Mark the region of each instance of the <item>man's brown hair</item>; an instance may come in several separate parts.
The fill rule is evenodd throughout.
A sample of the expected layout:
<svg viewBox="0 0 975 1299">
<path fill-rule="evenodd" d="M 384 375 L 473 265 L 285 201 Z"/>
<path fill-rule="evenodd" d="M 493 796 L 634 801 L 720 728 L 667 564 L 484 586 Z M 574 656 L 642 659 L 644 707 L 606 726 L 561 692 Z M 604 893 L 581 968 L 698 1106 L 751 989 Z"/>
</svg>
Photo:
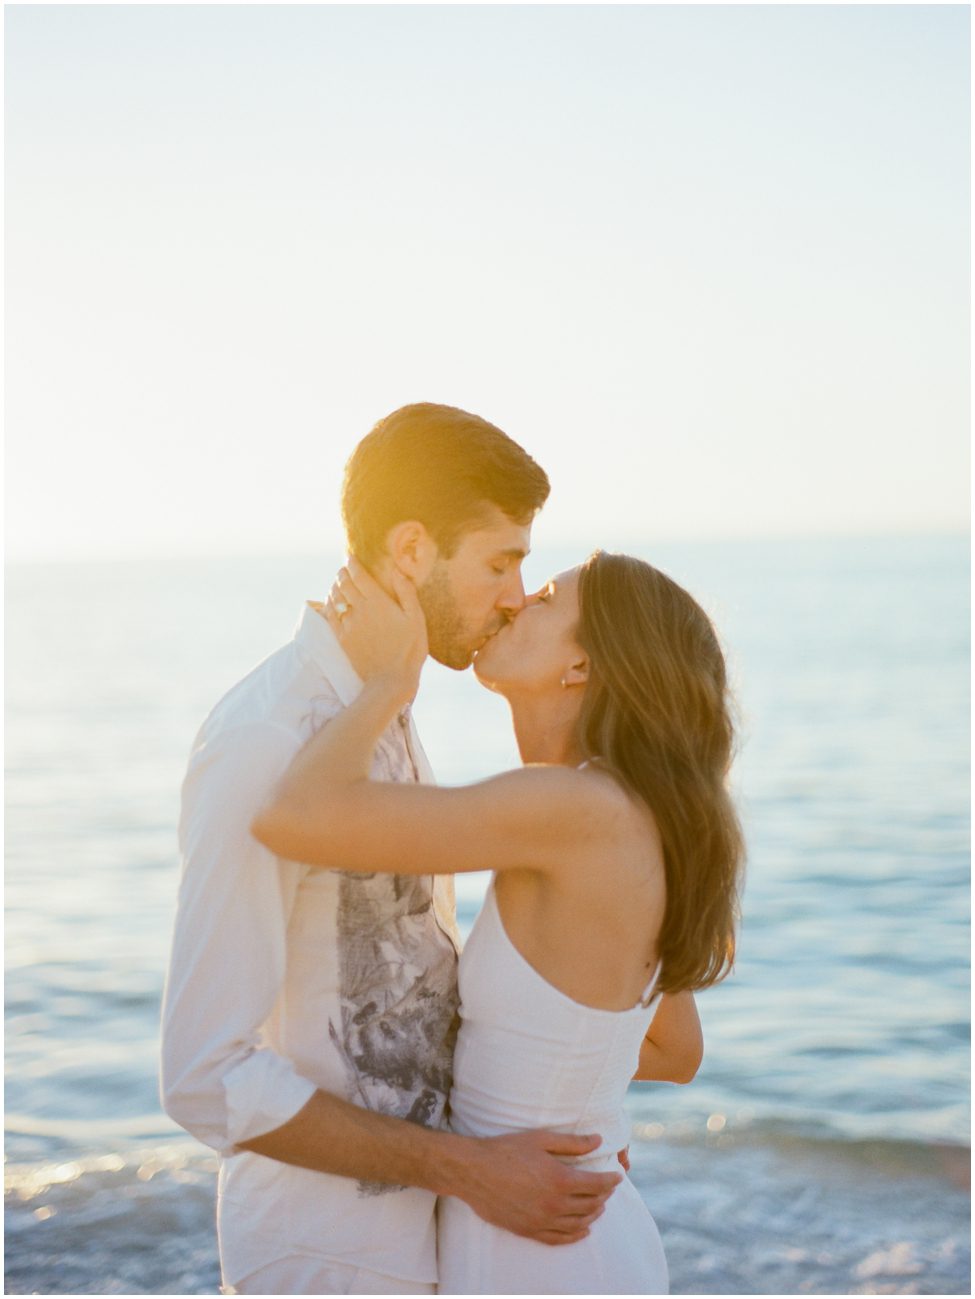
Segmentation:
<svg viewBox="0 0 975 1299">
<path fill-rule="evenodd" d="M 492 503 L 517 524 L 528 524 L 547 499 L 550 487 L 546 472 L 512 439 L 484 419 L 454 407 L 429 403 L 418 403 L 401 407 L 378 422 L 356 447 L 346 466 L 342 492 L 342 513 L 350 550 L 368 566 L 377 562 L 390 529 L 405 520 L 419 520 L 432 536 L 442 557 L 450 558 L 464 532 L 476 529 L 484 518 L 485 506 Z"/>
</svg>

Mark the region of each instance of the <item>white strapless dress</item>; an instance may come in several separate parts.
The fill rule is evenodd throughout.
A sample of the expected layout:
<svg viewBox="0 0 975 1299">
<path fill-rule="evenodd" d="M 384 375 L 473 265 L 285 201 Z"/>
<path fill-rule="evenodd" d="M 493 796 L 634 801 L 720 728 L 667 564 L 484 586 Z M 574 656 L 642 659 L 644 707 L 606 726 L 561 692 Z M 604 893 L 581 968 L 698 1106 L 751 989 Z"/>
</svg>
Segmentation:
<svg viewBox="0 0 975 1299">
<path fill-rule="evenodd" d="M 499 915 L 493 881 L 460 960 L 461 1026 L 455 1054 L 453 1087 L 450 1098 L 452 1130 L 478 1138 L 537 1127 L 603 1137 L 600 1149 L 580 1162 L 587 1168 L 620 1171 L 616 1153 L 630 1142 L 630 1125 L 623 1103 L 652 1014 L 650 1001 L 657 974 L 638 1005 L 621 1013 L 582 1006 L 553 987 L 530 966 L 508 939 Z M 657 1295 L 669 1293 L 667 1266 L 657 1226 L 631 1181 L 623 1179 L 587 1238 L 573 1245 L 549 1246 L 516 1236 L 483 1222 L 464 1202 L 448 1196 L 440 1200 L 438 1222 L 439 1294 L 626 1294 Z"/>
</svg>

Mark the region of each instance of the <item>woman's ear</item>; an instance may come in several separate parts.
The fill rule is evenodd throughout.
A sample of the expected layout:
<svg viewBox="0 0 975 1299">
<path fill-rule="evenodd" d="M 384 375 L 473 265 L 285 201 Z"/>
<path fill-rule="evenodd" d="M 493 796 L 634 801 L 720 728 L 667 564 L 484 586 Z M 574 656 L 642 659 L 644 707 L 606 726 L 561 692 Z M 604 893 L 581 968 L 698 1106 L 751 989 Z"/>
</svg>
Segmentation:
<svg viewBox="0 0 975 1299">
<path fill-rule="evenodd" d="M 439 555 L 438 547 L 423 524 L 414 520 L 408 520 L 397 524 L 387 533 L 386 550 L 392 564 L 399 573 L 408 578 L 416 585 L 422 585 L 428 577 Z"/>
<path fill-rule="evenodd" d="M 566 688 L 571 686 L 586 685 L 589 678 L 589 662 L 587 658 L 582 658 L 573 663 L 562 678 L 562 685 Z"/>
</svg>

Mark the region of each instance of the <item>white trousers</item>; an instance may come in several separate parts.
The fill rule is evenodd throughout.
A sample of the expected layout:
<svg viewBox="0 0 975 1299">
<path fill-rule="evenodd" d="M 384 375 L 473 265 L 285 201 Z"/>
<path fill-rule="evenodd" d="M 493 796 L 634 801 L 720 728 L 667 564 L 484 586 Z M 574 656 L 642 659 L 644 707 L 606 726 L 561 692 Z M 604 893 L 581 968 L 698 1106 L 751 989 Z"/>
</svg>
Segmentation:
<svg viewBox="0 0 975 1299">
<path fill-rule="evenodd" d="M 314 1257 L 297 1255 L 280 1259 L 246 1276 L 233 1287 L 224 1287 L 223 1294 L 282 1296 L 345 1294 L 360 1295 L 372 1294 L 415 1295 L 436 1293 L 435 1285 L 407 1281 L 370 1270 Z"/>
</svg>

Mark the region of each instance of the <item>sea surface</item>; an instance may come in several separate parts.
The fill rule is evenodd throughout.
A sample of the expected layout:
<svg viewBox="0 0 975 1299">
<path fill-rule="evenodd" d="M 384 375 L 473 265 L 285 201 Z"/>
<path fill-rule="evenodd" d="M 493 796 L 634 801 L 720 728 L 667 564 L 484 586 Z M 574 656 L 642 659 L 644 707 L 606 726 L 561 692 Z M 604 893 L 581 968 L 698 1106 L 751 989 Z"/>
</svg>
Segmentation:
<svg viewBox="0 0 975 1299">
<path fill-rule="evenodd" d="M 636 1084 L 631 1090 L 633 1177 L 660 1224 L 676 1294 L 969 1294 L 969 549 L 963 537 L 659 545 L 632 548 L 687 585 L 715 617 L 730 657 L 740 713 L 741 750 L 734 777 L 750 847 L 739 957 L 733 977 L 699 997 L 707 1058 L 691 1086 Z M 175 829 L 182 772 L 196 728 L 218 696 L 290 635 L 304 599 L 325 593 L 340 556 L 19 566 L 8 570 L 6 621 L 7 1293 L 214 1294 L 219 1284 L 213 1228 L 215 1158 L 160 1113 L 156 1086 L 158 1016 L 178 878 Z M 517 764 L 506 708 L 470 676 L 429 667 L 415 711 L 426 748 L 443 783 L 457 783 Z M 525 575 L 536 584 L 585 553 L 538 548 Z M 471 926 L 487 877 L 458 880 L 461 928 Z"/>
</svg>

